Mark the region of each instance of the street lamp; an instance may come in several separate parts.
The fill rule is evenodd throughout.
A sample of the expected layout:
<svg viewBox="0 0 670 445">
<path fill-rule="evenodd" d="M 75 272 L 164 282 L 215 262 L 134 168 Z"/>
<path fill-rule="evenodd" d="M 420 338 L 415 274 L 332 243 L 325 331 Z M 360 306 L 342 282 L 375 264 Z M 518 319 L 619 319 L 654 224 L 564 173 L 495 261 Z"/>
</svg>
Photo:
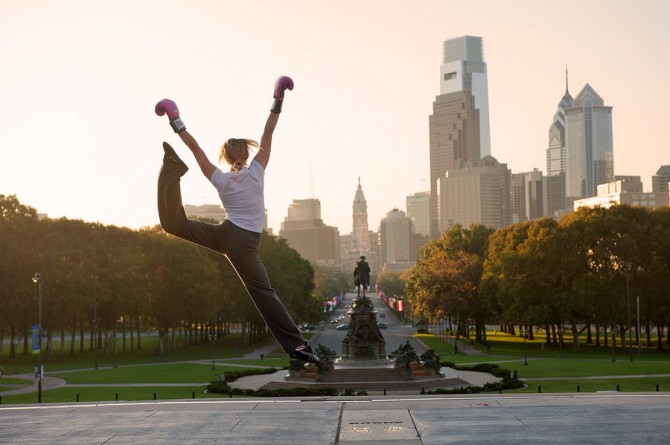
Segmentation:
<svg viewBox="0 0 670 445">
<path fill-rule="evenodd" d="M 96 371 L 98 368 L 97 341 L 97 285 L 98 275 L 92 275 L 91 279 L 93 283 L 93 334 L 92 332 L 93 338 L 94 360 L 94 367 Z"/>
<path fill-rule="evenodd" d="M 628 320 L 629 340 L 628 348 L 629 350 L 630 360 L 631 364 L 633 362 L 632 341 L 632 328 L 631 309 L 630 302 L 629 279 L 629 271 L 630 265 L 624 266 L 624 271 L 626 279 L 626 290 L 627 302 Z"/>
<path fill-rule="evenodd" d="M 612 356 L 611 360 L 612 362 L 616 362 L 615 351 L 615 327 L 613 324 L 611 327 L 611 333 L 612 341 L 611 339 L 612 347 Z"/>
<path fill-rule="evenodd" d="M 211 370 L 216 370 L 215 365 L 214 345 L 214 341 L 215 341 L 217 337 L 215 333 L 210 333 L 209 336 L 210 343 L 211 345 L 212 365 Z"/>
<path fill-rule="evenodd" d="M 38 384 L 38 403 L 42 403 L 42 365 L 41 361 L 42 337 L 42 310 L 43 288 L 43 278 L 41 272 L 35 272 L 32 281 L 38 284 L 38 342 L 39 346 L 38 355 L 37 378 Z"/>
<path fill-rule="evenodd" d="M 17 339 L 16 335 L 13 335 L 11 341 L 13 346 L 14 356 L 14 374 L 18 374 L 18 362 L 17 343 Z"/>
<path fill-rule="evenodd" d="M 527 352 L 526 341 L 528 336 L 527 333 L 528 327 L 526 324 L 523 329 L 524 349 L 524 361 L 523 365 L 526 366 L 528 366 L 527 356 Z"/>
</svg>

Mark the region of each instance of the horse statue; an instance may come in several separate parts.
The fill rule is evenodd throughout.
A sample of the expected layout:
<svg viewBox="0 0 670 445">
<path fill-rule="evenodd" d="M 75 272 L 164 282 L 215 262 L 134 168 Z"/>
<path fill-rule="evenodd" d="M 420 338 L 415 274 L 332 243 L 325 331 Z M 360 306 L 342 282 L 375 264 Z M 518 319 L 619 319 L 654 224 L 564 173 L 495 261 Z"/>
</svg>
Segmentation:
<svg viewBox="0 0 670 445">
<path fill-rule="evenodd" d="M 363 291 L 363 297 L 365 297 L 365 292 L 369 286 L 370 278 L 370 268 L 368 264 L 365 260 L 365 256 L 361 256 L 359 263 L 358 261 L 354 270 L 354 277 L 355 285 L 357 289 L 357 297 L 361 297 L 361 286 Z"/>
</svg>

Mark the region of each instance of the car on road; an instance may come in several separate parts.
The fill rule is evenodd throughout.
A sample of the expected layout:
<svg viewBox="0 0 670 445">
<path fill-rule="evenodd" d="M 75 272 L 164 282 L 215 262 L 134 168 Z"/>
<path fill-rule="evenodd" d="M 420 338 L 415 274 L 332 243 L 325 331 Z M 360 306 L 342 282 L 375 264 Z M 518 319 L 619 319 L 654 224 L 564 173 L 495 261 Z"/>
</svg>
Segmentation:
<svg viewBox="0 0 670 445">
<path fill-rule="evenodd" d="M 348 330 L 349 328 L 349 324 L 345 323 L 343 324 L 341 324 L 336 327 L 336 330 Z"/>
<path fill-rule="evenodd" d="M 388 328 L 388 324 L 383 322 L 378 322 L 377 325 L 379 329 L 386 329 Z"/>
<path fill-rule="evenodd" d="M 301 330 L 306 331 L 312 331 L 316 330 L 316 326 L 312 324 L 308 323 L 305 323 L 300 326 Z"/>
</svg>

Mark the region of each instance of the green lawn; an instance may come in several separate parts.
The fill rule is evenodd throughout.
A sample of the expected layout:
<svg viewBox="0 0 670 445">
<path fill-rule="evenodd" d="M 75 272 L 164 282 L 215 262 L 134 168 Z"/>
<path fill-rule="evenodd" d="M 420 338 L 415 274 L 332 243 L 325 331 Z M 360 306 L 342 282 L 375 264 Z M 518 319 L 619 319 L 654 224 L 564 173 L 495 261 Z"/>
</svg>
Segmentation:
<svg viewBox="0 0 670 445">
<path fill-rule="evenodd" d="M 542 393 L 586 392 L 611 391 L 616 391 L 618 384 L 620 392 L 655 392 L 657 384 L 660 391 L 666 392 L 670 391 L 670 377 L 652 377 L 648 378 L 625 378 L 591 379 L 563 380 L 540 381 L 529 379 L 522 379 L 527 386 L 526 388 L 505 392 L 536 393 L 541 390 Z"/>
<path fill-rule="evenodd" d="M 42 402 L 88 402 L 154 400 L 223 397 L 219 395 L 205 393 L 205 385 L 226 372 L 263 367 L 280 369 L 288 365 L 288 360 L 279 347 L 261 359 L 243 360 L 238 358 L 255 350 L 251 347 L 239 348 L 239 336 L 231 335 L 218 340 L 214 345 L 208 343 L 178 350 L 162 356 L 153 354 L 157 337 L 143 337 L 143 349 L 112 356 L 98 352 L 98 370 L 94 369 L 95 354 L 88 352 L 44 360 L 48 375 L 66 380 L 68 384 L 91 385 L 84 387 L 65 387 L 43 390 Z M 517 372 L 518 378 L 526 384 L 526 388 L 504 392 L 525 393 L 544 393 L 613 391 L 634 392 L 650 392 L 670 390 L 670 352 L 644 348 L 640 356 L 635 349 L 631 363 L 629 352 L 618 348 L 613 362 L 611 349 L 586 344 L 582 337 L 579 351 L 573 352 L 569 342 L 564 350 L 544 345 L 544 337 L 538 335 L 534 341 L 524 341 L 521 337 L 489 332 L 489 348 L 466 341 L 466 346 L 481 351 L 476 355 L 463 355 L 460 341 L 457 355 L 449 341 L 430 334 L 416 334 L 419 339 L 441 356 L 441 360 L 463 365 L 482 363 L 494 363 L 502 368 Z M 36 362 L 36 356 L 27 356 L 3 361 L 4 375 L 0 380 L 0 391 L 14 389 L 10 385 L 31 385 L 32 382 L 11 377 L 15 366 L 20 373 L 32 373 Z M 15 404 L 36 403 L 37 393 L 3 396 L 1 402 Z M 211 369 L 213 355 L 215 370 Z"/>
<path fill-rule="evenodd" d="M 144 364 L 194 360 L 204 360 L 211 359 L 213 355 L 216 359 L 235 358 L 254 351 L 258 345 L 240 347 L 240 334 L 232 334 L 220 338 L 212 344 L 208 342 L 175 350 L 163 355 L 157 355 L 155 351 L 158 345 L 158 336 L 142 336 L 142 350 L 127 348 L 126 353 L 122 352 L 121 341 L 117 341 L 117 354 L 115 355 L 111 349 L 94 352 L 88 350 L 88 343 L 86 343 L 86 351 L 81 353 L 77 349 L 73 355 L 69 355 L 69 341 L 65 341 L 65 354 L 60 357 L 60 341 L 54 341 L 54 349 L 50 357 L 45 351 L 42 355 L 42 359 L 48 372 L 73 369 L 93 368 L 97 359 L 98 367 L 107 367 L 140 364 Z M 32 373 L 37 361 L 36 355 L 19 355 L 16 360 L 12 359 L 4 359 L 1 365 L 4 369 L 5 374 L 13 373 L 16 365 L 19 373 Z M 9 346 L 5 344 L 3 357 L 9 357 Z"/>
<path fill-rule="evenodd" d="M 184 363 L 156 364 L 148 365 L 136 365 L 124 367 L 103 369 L 61 372 L 55 372 L 48 374 L 54 377 L 61 378 L 72 384 L 90 384 L 94 383 L 117 384 L 125 384 L 136 383 L 141 384 L 162 383 L 177 384 L 181 383 L 188 384 L 208 383 L 219 378 L 224 372 L 238 370 L 246 368 L 226 366 L 215 364 L 215 369 L 211 370 L 211 362 L 202 364 Z M 288 363 L 285 360 L 284 366 Z"/>
<path fill-rule="evenodd" d="M 571 342 L 562 352 L 557 348 L 543 345 L 544 337 L 538 337 L 533 341 L 524 343 L 522 338 L 499 333 L 495 336 L 492 332 L 488 334 L 489 349 L 482 345 L 471 345 L 468 340 L 465 345 L 484 353 L 483 355 L 466 355 L 461 352 L 454 354 L 453 346 L 449 341 L 430 334 L 420 334 L 416 336 L 441 356 L 441 361 L 449 361 L 462 366 L 480 363 L 494 363 L 502 368 L 517 372 L 518 378 L 528 386 L 512 392 L 528 393 L 540 391 L 544 393 L 616 391 L 619 384 L 619 391 L 634 392 L 655 392 L 658 384 L 659 391 L 670 391 L 670 351 L 659 352 L 655 349 L 643 349 L 639 356 L 637 349 L 633 350 L 633 362 L 630 361 L 630 351 L 625 351 L 620 348 L 615 351 L 615 361 L 612 361 L 612 349 L 585 344 L 585 339 L 580 339 L 580 350 L 574 353 Z M 610 377 L 608 378 L 589 378 L 587 377 Z M 458 341 L 459 349 L 463 343 Z"/>
<path fill-rule="evenodd" d="M 65 387 L 42 391 L 42 403 L 65 403 L 84 402 L 97 402 L 116 401 L 118 396 L 118 401 L 152 401 L 156 393 L 156 400 L 185 399 L 192 399 L 195 392 L 195 398 L 221 398 L 221 394 L 205 394 L 205 386 L 193 385 L 186 385 L 182 386 L 170 386 L 116 387 L 93 387 L 89 388 Z M 37 393 L 8 396 L 3 396 L 2 403 L 17 404 L 32 404 L 37 402 Z"/>
</svg>

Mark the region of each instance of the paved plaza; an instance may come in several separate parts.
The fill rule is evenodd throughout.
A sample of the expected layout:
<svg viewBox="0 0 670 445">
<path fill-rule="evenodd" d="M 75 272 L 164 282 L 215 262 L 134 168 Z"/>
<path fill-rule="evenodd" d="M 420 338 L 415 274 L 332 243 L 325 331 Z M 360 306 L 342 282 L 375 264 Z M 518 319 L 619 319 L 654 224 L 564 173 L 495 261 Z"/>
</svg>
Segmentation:
<svg viewBox="0 0 670 445">
<path fill-rule="evenodd" d="M 393 445 L 474 444 L 519 444 L 670 444 L 670 394 L 657 393 L 649 394 L 604 393 L 600 394 L 562 394 L 379 397 L 345 397 L 321 398 L 186 400 L 126 403 L 91 403 L 0 406 L 0 443 L 5 444 L 173 444 L 191 443 L 252 444 L 389 444 Z"/>
</svg>

